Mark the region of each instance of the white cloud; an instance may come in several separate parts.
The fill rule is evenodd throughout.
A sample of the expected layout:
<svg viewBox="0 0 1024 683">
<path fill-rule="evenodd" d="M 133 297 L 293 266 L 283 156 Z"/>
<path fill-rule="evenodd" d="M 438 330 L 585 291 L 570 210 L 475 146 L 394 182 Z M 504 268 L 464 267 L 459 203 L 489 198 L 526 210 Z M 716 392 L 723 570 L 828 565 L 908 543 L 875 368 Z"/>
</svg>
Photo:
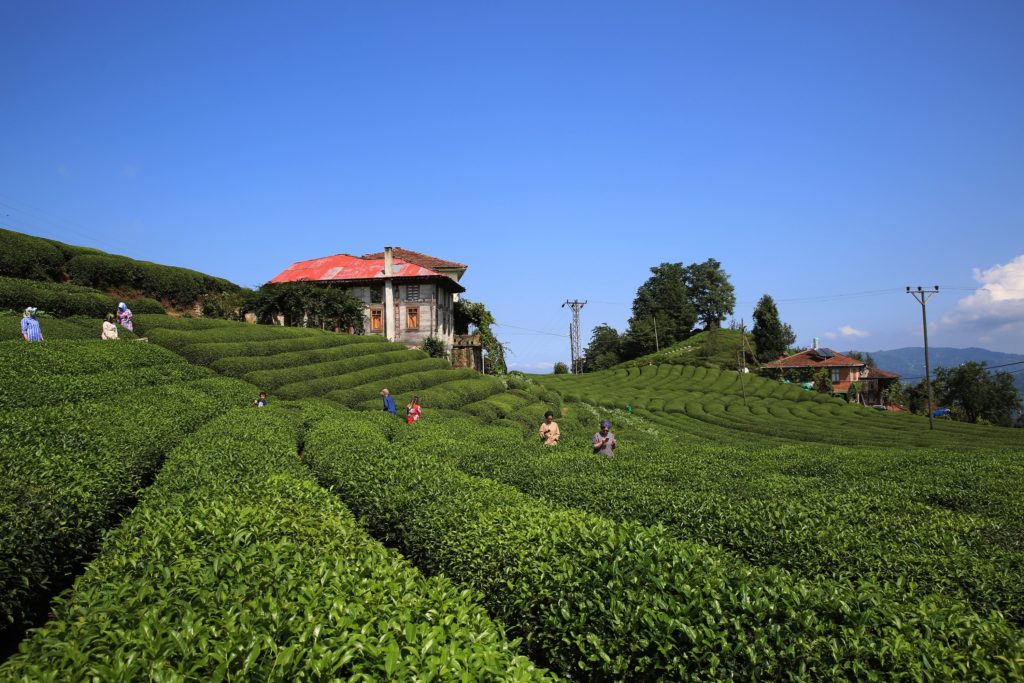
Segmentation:
<svg viewBox="0 0 1024 683">
<path fill-rule="evenodd" d="M 869 336 L 871 334 L 866 331 L 860 330 L 849 325 L 843 325 L 836 331 L 826 331 L 822 336 L 827 339 L 832 340 L 836 340 L 842 337 L 853 337 L 860 338 Z"/>
<path fill-rule="evenodd" d="M 941 326 L 959 328 L 986 336 L 996 333 L 1024 330 L 1024 255 L 1020 255 L 1005 265 L 1000 264 L 986 270 L 973 269 L 973 278 L 982 285 L 976 292 L 958 301 L 956 308 L 941 319 Z"/>
<path fill-rule="evenodd" d="M 843 325 L 839 330 L 841 335 L 845 337 L 852 337 L 861 338 L 870 336 L 870 333 L 866 331 L 860 330 L 849 325 Z"/>
</svg>

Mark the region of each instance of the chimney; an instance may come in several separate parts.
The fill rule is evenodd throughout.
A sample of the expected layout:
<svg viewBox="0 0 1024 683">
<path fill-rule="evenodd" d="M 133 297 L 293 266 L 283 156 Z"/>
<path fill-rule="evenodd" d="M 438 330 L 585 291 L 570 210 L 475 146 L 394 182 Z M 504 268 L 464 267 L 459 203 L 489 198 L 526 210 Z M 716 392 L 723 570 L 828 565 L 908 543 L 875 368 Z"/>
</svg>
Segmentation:
<svg viewBox="0 0 1024 683">
<path fill-rule="evenodd" d="M 393 273 L 393 247 L 387 246 L 384 250 L 384 277 L 383 281 L 384 297 L 384 330 L 385 338 L 391 341 L 396 341 L 397 337 L 397 331 L 395 328 L 395 306 L 392 277 Z"/>
</svg>

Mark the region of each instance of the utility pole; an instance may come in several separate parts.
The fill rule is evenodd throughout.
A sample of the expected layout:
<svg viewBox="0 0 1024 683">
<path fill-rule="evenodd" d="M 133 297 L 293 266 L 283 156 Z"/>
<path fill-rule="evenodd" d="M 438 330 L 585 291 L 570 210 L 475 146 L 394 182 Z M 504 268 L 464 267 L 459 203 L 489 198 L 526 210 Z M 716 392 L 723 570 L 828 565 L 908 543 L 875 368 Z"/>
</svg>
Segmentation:
<svg viewBox="0 0 1024 683">
<path fill-rule="evenodd" d="M 570 335 L 572 366 L 572 372 L 579 375 L 582 371 L 582 356 L 580 343 L 579 322 L 579 312 L 587 302 L 577 300 L 567 301 L 562 304 L 562 308 L 569 306 L 573 313 L 573 319 L 570 325 Z"/>
<path fill-rule="evenodd" d="M 654 333 L 655 339 L 656 349 L 656 353 L 660 351 L 658 339 L 657 325 L 656 320 L 656 315 L 652 316 L 653 320 Z"/>
<path fill-rule="evenodd" d="M 741 345 L 738 360 L 738 372 L 740 380 L 741 388 L 743 395 L 744 406 L 747 407 L 747 400 L 745 392 L 745 388 L 744 375 L 747 370 L 746 366 L 745 349 L 746 344 L 744 323 L 741 318 L 740 328 L 741 334 Z"/>
<path fill-rule="evenodd" d="M 922 316 L 926 380 L 929 427 L 932 431 L 934 428 L 932 384 L 931 386 L 928 346 L 926 307 L 927 300 L 939 291 L 939 286 L 934 286 L 932 290 L 925 290 L 919 286 L 913 291 L 908 285 L 906 292 L 912 294 L 916 300 L 920 303 L 922 310 Z"/>
</svg>

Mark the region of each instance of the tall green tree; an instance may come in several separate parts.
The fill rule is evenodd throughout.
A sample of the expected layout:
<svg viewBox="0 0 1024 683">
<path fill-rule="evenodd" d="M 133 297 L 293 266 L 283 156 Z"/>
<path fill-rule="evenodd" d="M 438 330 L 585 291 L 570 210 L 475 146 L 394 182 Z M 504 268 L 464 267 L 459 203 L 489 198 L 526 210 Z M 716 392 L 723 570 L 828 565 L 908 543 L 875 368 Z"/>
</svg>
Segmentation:
<svg viewBox="0 0 1024 683">
<path fill-rule="evenodd" d="M 725 318 L 732 313 L 735 307 L 735 298 L 734 287 L 730 282 L 727 274 L 716 259 L 711 258 L 702 263 L 694 263 L 683 269 L 683 283 L 688 293 L 689 300 L 696 312 L 697 318 L 702 324 L 705 330 L 718 329 Z"/>
<path fill-rule="evenodd" d="M 973 423 L 983 420 L 993 424 L 1008 427 L 1013 425 L 1015 415 L 1022 410 L 1021 396 L 1013 381 L 1013 376 L 1006 372 L 990 373 L 985 362 L 970 361 L 954 368 L 939 368 L 936 372 L 936 394 L 940 403 L 950 408 L 954 417 Z"/>
<path fill-rule="evenodd" d="M 621 362 L 621 338 L 618 332 L 606 323 L 594 327 L 590 342 L 584 352 L 583 367 L 584 372 L 591 372 L 609 368 Z"/>
<path fill-rule="evenodd" d="M 480 334 L 482 348 L 487 354 L 484 360 L 484 374 L 507 374 L 507 367 L 505 357 L 509 347 L 498 340 L 491 328 L 496 322 L 492 314 L 482 303 L 470 301 L 466 299 L 461 299 L 455 304 L 454 313 L 454 325 L 456 334 L 468 334 L 470 325 L 474 326 Z"/>
<path fill-rule="evenodd" d="M 786 333 L 780 318 L 775 302 L 770 295 L 764 294 L 758 302 L 753 313 L 754 323 L 751 334 L 756 350 L 758 360 L 762 362 L 769 362 L 785 354 L 787 347 Z"/>
<path fill-rule="evenodd" d="M 652 276 L 638 288 L 632 307 L 632 314 L 627 331 L 623 336 L 621 352 L 624 360 L 654 352 L 656 347 L 665 347 L 690 336 L 698 315 L 690 300 L 684 280 L 684 268 L 682 263 L 663 263 L 650 269 Z"/>
<path fill-rule="evenodd" d="M 253 296 L 251 303 L 258 320 L 270 323 L 275 315 L 283 315 L 286 325 L 295 326 L 339 328 L 351 326 L 359 333 L 363 328 L 363 305 L 342 289 L 321 286 L 303 282 L 276 284 L 265 283 Z"/>
</svg>

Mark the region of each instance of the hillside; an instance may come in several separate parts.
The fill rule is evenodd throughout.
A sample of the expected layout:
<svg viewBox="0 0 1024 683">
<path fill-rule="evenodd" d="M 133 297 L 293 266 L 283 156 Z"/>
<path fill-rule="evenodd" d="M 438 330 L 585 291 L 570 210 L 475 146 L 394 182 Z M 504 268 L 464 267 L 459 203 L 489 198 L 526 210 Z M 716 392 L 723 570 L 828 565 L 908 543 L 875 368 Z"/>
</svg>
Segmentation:
<svg viewBox="0 0 1024 683">
<path fill-rule="evenodd" d="M 135 328 L 150 341 L 98 342 L 94 318 L 49 319 L 46 343 L 0 342 L 0 502 L 0 590 L 9 619 L 0 634 L 21 647 L 0 664 L 1 680 L 195 680 L 692 680 L 875 679 L 1014 680 L 1024 676 L 1024 590 L 1019 579 L 1024 562 L 1024 431 L 940 421 L 933 432 L 920 416 L 878 412 L 733 369 L 739 332 L 707 333 L 623 367 L 582 375 L 484 377 L 380 337 L 142 313 Z M 417 394 L 425 417 L 413 425 L 382 411 L 379 390 L 387 386 L 400 406 Z M 610 418 L 620 444 L 613 459 L 592 456 L 590 439 L 601 418 Z M 557 413 L 562 439 L 554 448 L 539 444 L 536 428 L 548 408 Z M 252 406 L 259 389 L 269 392 L 269 408 Z"/>
<path fill-rule="evenodd" d="M 92 248 L 69 245 L 58 241 L 0 229 L 0 277 L 24 281 L 75 285 L 123 299 L 149 298 L 161 301 L 166 306 L 181 309 L 193 308 L 201 298 L 213 294 L 238 291 L 241 287 L 227 280 L 184 268 L 163 265 L 108 253 Z M 12 282 L 0 283 L 0 306 L 20 310 L 29 304 L 7 295 L 4 290 L 14 286 Z M 82 290 L 68 290 L 69 295 Z"/>
<path fill-rule="evenodd" d="M 937 347 L 929 347 L 929 361 L 933 372 L 940 367 L 952 368 L 969 361 L 984 362 L 990 367 L 1000 366 L 1012 363 L 1024 362 L 1024 355 L 998 352 L 976 347 L 963 348 Z M 917 381 L 924 377 L 924 347 L 906 347 L 898 349 L 869 352 L 880 368 L 897 373 L 906 381 Z M 1012 366 L 1004 368 L 997 368 L 1006 371 L 1014 371 L 1014 383 L 1024 395 L 1024 372 L 1018 371 L 1022 366 Z"/>
<path fill-rule="evenodd" d="M 78 576 L 41 627 L 0 668 L 0 678 L 43 680 L 51 674 L 137 681 L 151 673 L 291 681 L 319 672 L 329 678 L 410 679 L 449 672 L 465 680 L 550 680 L 553 673 L 577 680 L 677 680 L 728 676 L 776 680 L 803 667 L 829 679 L 890 678 L 912 671 L 970 672 L 972 680 L 1011 679 L 1019 674 L 1024 597 L 1018 578 L 1024 547 L 1019 447 L 1005 448 L 1017 431 L 963 427 L 943 434 L 966 447 L 936 448 L 900 436 L 923 424 L 885 418 L 797 388 L 713 368 L 667 364 L 556 378 L 474 378 L 431 365 L 382 339 L 216 321 L 140 315 L 139 324 L 155 343 L 80 341 L 0 344 L 9 392 L 0 395 L 0 418 L 16 447 L 1 459 L 11 505 L 0 507 L 0 538 L 25 561 L 2 576 L 27 578 L 34 593 L 4 589 L 30 617 L 40 599 L 60 590 L 53 573 Z M 420 392 L 426 417 L 412 426 L 381 412 L 375 393 L 383 383 Z M 589 455 L 589 434 L 602 416 L 611 416 L 621 445 L 611 460 Z M 557 408 L 564 435 L 558 448 L 541 446 L 533 432 L 548 405 Z M 216 378 L 200 365 L 272 388 L 269 409 L 251 407 L 257 386 L 238 379 Z M 800 441 L 824 429 L 856 447 Z M 37 509 L 28 528 L 18 510 L 29 503 Z"/>
</svg>

